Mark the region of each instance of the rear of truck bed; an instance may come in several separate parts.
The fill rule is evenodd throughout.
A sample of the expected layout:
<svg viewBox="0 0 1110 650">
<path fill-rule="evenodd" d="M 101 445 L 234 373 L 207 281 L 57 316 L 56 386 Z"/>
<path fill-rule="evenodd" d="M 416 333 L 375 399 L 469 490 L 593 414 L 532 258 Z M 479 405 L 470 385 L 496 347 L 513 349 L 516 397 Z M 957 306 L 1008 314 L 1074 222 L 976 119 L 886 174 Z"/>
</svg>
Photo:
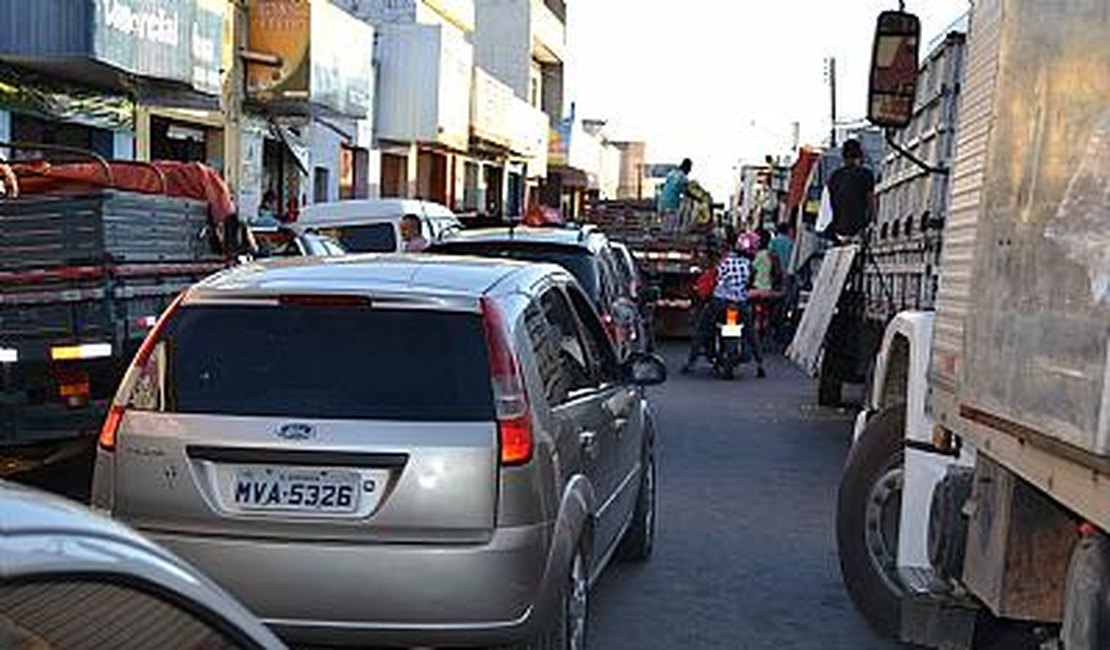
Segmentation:
<svg viewBox="0 0 1110 650">
<path fill-rule="evenodd" d="M 194 200 L 105 189 L 76 194 L 34 195 L 0 201 L 0 448 L 69 439 L 95 432 L 126 364 L 162 309 L 186 286 L 223 267 L 222 257 L 211 253 L 205 236 L 208 217 L 207 204 Z"/>
<path fill-rule="evenodd" d="M 664 337 L 688 337 L 692 331 L 694 284 L 697 278 L 711 263 L 713 249 L 720 245 L 710 228 L 695 228 L 675 233 L 668 232 L 652 201 L 606 201 L 594 206 L 589 215 L 590 221 L 598 225 L 609 238 L 626 244 L 632 252 L 648 283 L 658 288 L 659 292 L 653 305 L 656 335 Z"/>
</svg>

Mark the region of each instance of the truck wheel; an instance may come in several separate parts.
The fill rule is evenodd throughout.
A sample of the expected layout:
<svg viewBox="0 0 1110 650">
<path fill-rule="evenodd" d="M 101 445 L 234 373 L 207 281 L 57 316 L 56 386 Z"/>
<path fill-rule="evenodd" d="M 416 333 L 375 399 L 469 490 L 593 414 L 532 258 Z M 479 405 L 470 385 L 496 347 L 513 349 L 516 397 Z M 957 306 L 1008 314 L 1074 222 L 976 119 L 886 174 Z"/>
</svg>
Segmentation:
<svg viewBox="0 0 1110 650">
<path fill-rule="evenodd" d="M 843 382 L 840 378 L 836 366 L 836 356 L 827 352 L 822 357 L 819 374 L 818 395 L 817 401 L 820 406 L 836 407 L 841 404 Z"/>
<path fill-rule="evenodd" d="M 839 489 L 837 517 L 837 537 L 841 572 L 846 586 L 856 605 L 876 630 L 887 636 L 896 637 L 900 629 L 901 607 L 904 589 L 897 572 L 897 559 L 904 464 L 905 405 L 900 404 L 883 410 L 869 422 L 849 454 Z"/>
<path fill-rule="evenodd" d="M 649 449 L 645 463 L 640 488 L 631 522 L 622 540 L 619 552 L 622 560 L 633 562 L 644 562 L 651 558 L 654 544 L 656 512 L 656 469 L 654 455 Z"/>
<path fill-rule="evenodd" d="M 1073 550 L 1066 581 L 1065 611 L 1061 637 L 1064 650 L 1098 650 L 1110 648 L 1110 540 L 1102 532 L 1082 538 Z"/>
</svg>

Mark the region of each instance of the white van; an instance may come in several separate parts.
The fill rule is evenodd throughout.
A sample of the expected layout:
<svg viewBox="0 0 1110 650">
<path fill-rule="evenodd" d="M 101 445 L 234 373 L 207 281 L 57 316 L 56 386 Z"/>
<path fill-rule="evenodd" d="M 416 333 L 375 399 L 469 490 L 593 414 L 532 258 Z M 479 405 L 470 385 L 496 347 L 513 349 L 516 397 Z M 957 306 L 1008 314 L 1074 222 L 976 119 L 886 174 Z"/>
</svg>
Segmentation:
<svg viewBox="0 0 1110 650">
<path fill-rule="evenodd" d="M 404 248 L 400 233 L 400 222 L 403 217 L 411 215 L 421 219 L 423 235 L 429 242 L 436 242 L 462 227 L 458 217 L 443 205 L 420 200 L 389 198 L 348 200 L 310 205 L 305 207 L 300 218 L 293 226 L 298 232 L 316 233 L 331 237 L 340 243 L 345 250 L 351 253 L 384 252 L 399 252 Z"/>
</svg>

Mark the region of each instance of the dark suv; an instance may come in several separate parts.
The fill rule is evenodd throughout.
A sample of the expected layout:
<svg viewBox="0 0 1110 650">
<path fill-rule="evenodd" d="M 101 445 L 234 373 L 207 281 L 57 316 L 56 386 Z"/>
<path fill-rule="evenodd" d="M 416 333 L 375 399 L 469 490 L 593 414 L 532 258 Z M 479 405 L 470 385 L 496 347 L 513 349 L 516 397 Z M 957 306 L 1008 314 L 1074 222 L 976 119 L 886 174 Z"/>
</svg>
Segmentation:
<svg viewBox="0 0 1110 650">
<path fill-rule="evenodd" d="M 435 244 L 430 251 L 442 254 L 506 258 L 530 262 L 552 263 L 561 266 L 573 275 L 594 304 L 621 359 L 647 349 L 646 329 L 636 301 L 627 290 L 614 249 L 601 231 L 591 226 L 563 228 L 508 227 L 476 229 L 461 232 L 449 239 Z"/>
</svg>

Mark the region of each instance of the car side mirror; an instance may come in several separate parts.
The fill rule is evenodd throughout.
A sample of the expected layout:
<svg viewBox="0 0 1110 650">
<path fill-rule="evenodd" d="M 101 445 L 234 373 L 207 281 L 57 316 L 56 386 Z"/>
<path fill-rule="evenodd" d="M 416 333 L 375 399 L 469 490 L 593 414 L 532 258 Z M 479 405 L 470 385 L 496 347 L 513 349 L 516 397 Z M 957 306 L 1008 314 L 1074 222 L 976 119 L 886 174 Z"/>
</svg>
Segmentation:
<svg viewBox="0 0 1110 650">
<path fill-rule="evenodd" d="M 638 386 L 650 386 L 662 384 L 667 380 L 667 368 L 663 359 L 656 355 L 645 353 L 633 353 L 625 363 L 626 375 L 632 383 Z"/>
<path fill-rule="evenodd" d="M 918 61 L 921 29 L 918 17 L 909 13 L 897 11 L 885 11 L 879 15 L 873 46 L 868 103 L 868 119 L 877 126 L 891 128 L 904 128 L 909 124 L 913 116 L 918 77 Z"/>
</svg>

